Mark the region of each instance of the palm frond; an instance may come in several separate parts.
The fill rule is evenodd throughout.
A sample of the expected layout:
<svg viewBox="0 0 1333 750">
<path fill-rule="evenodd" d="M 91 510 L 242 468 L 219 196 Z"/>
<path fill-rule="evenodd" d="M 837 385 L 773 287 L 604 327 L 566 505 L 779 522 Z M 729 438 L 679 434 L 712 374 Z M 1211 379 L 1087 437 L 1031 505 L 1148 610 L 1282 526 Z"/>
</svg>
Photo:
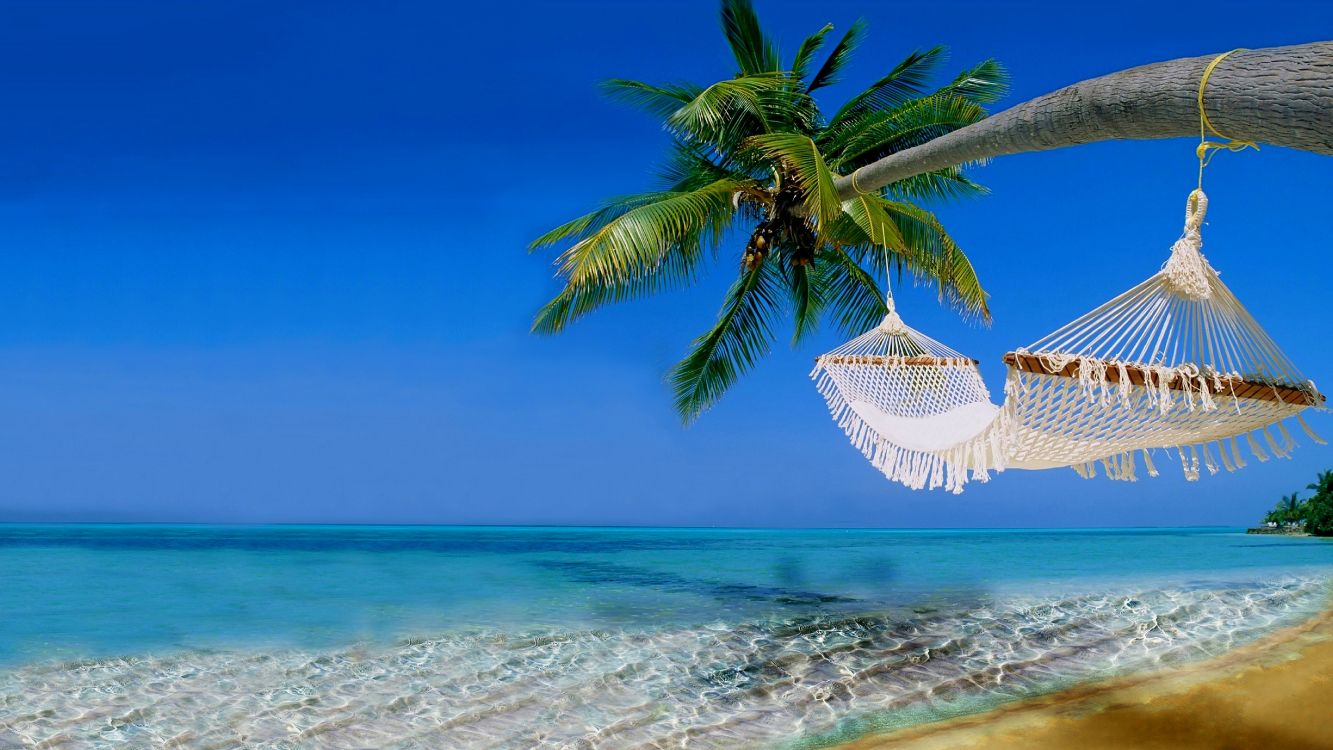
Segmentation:
<svg viewBox="0 0 1333 750">
<path fill-rule="evenodd" d="M 990 104 L 1002 98 L 1008 92 L 1009 76 L 1003 66 L 994 59 L 987 59 L 970 69 L 963 71 L 947 86 L 936 93 L 946 93 L 960 96 L 978 104 Z"/>
<path fill-rule="evenodd" d="M 854 259 L 875 274 L 887 274 L 907 270 L 917 283 L 930 282 L 936 286 L 941 300 L 963 313 L 989 320 L 985 294 L 969 260 L 930 212 L 907 203 L 888 200 L 874 195 L 860 197 L 868 204 L 881 210 L 896 224 L 903 241 L 898 247 L 880 245 L 872 241 L 867 231 L 848 213 L 831 227 L 830 235 L 833 241 L 844 247 Z M 872 213 L 875 221 L 883 221 L 879 213 Z"/>
<path fill-rule="evenodd" d="M 808 68 L 818 50 L 823 46 L 826 36 L 834 28 L 832 24 L 826 24 L 825 26 L 804 40 L 795 55 L 791 68 L 792 76 L 799 82 L 804 82 L 809 72 Z"/>
<path fill-rule="evenodd" d="M 720 145 L 734 141 L 725 134 L 737 131 L 736 126 L 746 118 L 755 124 L 745 128 L 744 135 L 769 132 L 769 105 L 777 100 L 789 84 L 791 78 L 784 73 L 764 73 L 743 76 L 718 82 L 702 90 L 693 98 L 670 114 L 667 119 L 668 127 L 685 137 L 711 144 Z"/>
<path fill-rule="evenodd" d="M 813 140 L 805 135 L 782 133 L 774 133 L 749 139 L 746 143 L 769 158 L 780 162 L 792 175 L 804 193 L 806 211 L 817 219 L 817 226 L 833 219 L 841 212 L 841 205 L 834 182 L 834 175 L 829 169 Z"/>
<path fill-rule="evenodd" d="M 995 61 L 986 61 L 956 77 L 953 82 L 928 95 L 920 96 L 901 91 L 907 97 L 893 105 L 887 96 L 878 101 L 868 99 L 858 104 L 856 100 L 848 103 L 834 117 L 820 142 L 826 153 L 839 157 L 833 160 L 841 168 L 852 168 L 917 145 L 985 118 L 988 114 L 982 105 L 1003 96 L 1007 85 L 1007 75 Z"/>
<path fill-rule="evenodd" d="M 673 191 L 687 191 L 696 190 L 723 179 L 747 180 L 750 176 L 740 171 L 732 165 L 715 160 L 709 150 L 697 143 L 676 139 L 665 162 L 658 168 L 657 175 L 665 190 Z"/>
<path fill-rule="evenodd" d="M 944 201 L 983 196 L 989 193 L 988 189 L 966 176 L 962 167 L 953 166 L 903 179 L 885 186 L 884 195 L 892 199 L 914 201 Z"/>
<path fill-rule="evenodd" d="M 978 316 L 988 323 L 990 319 L 987 296 L 969 259 L 932 213 L 906 202 L 879 199 L 886 211 L 894 217 L 904 241 L 902 256 L 908 267 L 919 278 L 935 280 L 941 299 L 962 312 Z"/>
<path fill-rule="evenodd" d="M 780 301 L 780 283 L 774 263 L 759 263 L 751 269 L 743 271 L 728 291 L 715 325 L 694 341 L 688 355 L 673 368 L 670 376 L 675 396 L 675 405 L 685 422 L 691 422 L 716 402 L 735 381 L 769 351 L 773 336 L 773 323 Z"/>
<path fill-rule="evenodd" d="M 923 51 L 914 51 L 885 76 L 843 105 L 830 120 L 830 127 L 836 129 L 845 119 L 866 111 L 893 108 L 925 93 L 925 88 L 934 70 L 946 55 L 945 47 L 937 46 Z"/>
<path fill-rule="evenodd" d="M 713 229 L 720 234 L 733 209 L 731 196 L 745 185 L 725 179 L 698 190 L 682 192 L 660 192 L 583 236 L 557 259 L 558 274 L 577 284 L 594 278 L 604 283 L 630 277 L 661 262 L 665 251 L 681 238 L 703 230 Z"/>
<path fill-rule="evenodd" d="M 715 248 L 735 210 L 733 195 L 749 185 L 725 178 L 698 190 L 642 194 L 577 219 L 547 233 L 533 243 L 533 249 L 573 238 L 576 242 L 556 259 L 558 274 L 565 279 L 566 288 L 539 312 L 534 323 L 534 332 L 557 333 L 573 320 L 605 304 L 635 298 L 693 280 L 706 253 Z"/>
<path fill-rule="evenodd" d="M 817 272 L 817 283 L 827 313 L 832 315 L 839 328 L 846 333 L 856 335 L 868 330 L 879 323 L 887 312 L 884 294 L 874 277 L 840 245 L 828 245 L 818 254 L 815 265 Z M 882 251 L 875 249 L 869 254 L 882 257 Z"/>
<path fill-rule="evenodd" d="M 596 210 L 558 226 L 534 239 L 529 246 L 529 252 L 555 245 L 565 240 L 583 238 L 589 231 L 603 227 L 631 210 L 646 204 L 660 200 L 665 192 L 649 192 L 637 194 L 620 196 L 608 200 Z"/>
<path fill-rule="evenodd" d="M 793 264 L 785 268 L 786 277 L 791 296 L 794 325 L 792 344 L 796 345 L 817 328 L 818 322 L 825 309 L 824 289 L 821 283 L 820 271 L 811 263 Z"/>
<path fill-rule="evenodd" d="M 534 318 L 531 328 L 531 332 L 543 335 L 554 335 L 564 330 L 570 323 L 603 306 L 643 296 L 655 291 L 655 287 L 666 286 L 662 276 L 646 277 L 638 283 L 625 283 L 609 285 L 594 283 L 587 283 L 578 285 L 568 284 L 553 298 L 540 308 Z"/>
<path fill-rule="evenodd" d="M 773 111 L 769 116 L 769 120 L 776 123 L 775 131 L 797 133 L 814 137 L 822 126 L 822 115 L 814 98 L 804 91 L 801 82 L 794 77 L 783 94 L 785 101 L 776 107 L 770 107 Z"/>
<path fill-rule="evenodd" d="M 816 90 L 836 83 L 841 70 L 849 61 L 853 52 L 859 43 L 865 31 L 865 23 L 863 19 L 858 19 L 840 39 L 806 88 L 806 92 L 812 92 Z"/>
<path fill-rule="evenodd" d="M 723 0 L 721 16 L 724 33 L 742 74 L 747 75 L 779 71 L 780 64 L 776 47 L 764 34 L 750 0 Z"/>
<path fill-rule="evenodd" d="M 843 203 L 843 211 L 861 230 L 869 241 L 876 246 L 902 253 L 905 249 L 905 242 L 894 216 L 889 213 L 884 206 L 884 200 L 878 196 L 861 194 Z"/>
<path fill-rule="evenodd" d="M 531 327 L 532 332 L 545 335 L 559 334 L 572 322 L 606 305 L 637 299 L 690 283 L 698 272 L 707 244 L 698 231 L 681 238 L 664 254 L 664 262 L 615 279 L 590 278 L 580 281 L 567 281 L 565 287 L 538 311 Z"/>
<path fill-rule="evenodd" d="M 704 90 L 696 85 L 687 83 L 677 84 L 656 85 L 629 79 L 609 79 L 599 84 L 602 91 L 611 98 L 647 112 L 666 122 L 677 110 L 693 101 Z"/>
<path fill-rule="evenodd" d="M 963 97 L 950 95 L 935 95 L 903 103 L 895 108 L 864 112 L 847 121 L 831 140 L 821 144 L 831 156 L 834 167 L 847 172 L 883 157 L 924 143 L 985 118 L 987 113 L 981 106 Z"/>
</svg>

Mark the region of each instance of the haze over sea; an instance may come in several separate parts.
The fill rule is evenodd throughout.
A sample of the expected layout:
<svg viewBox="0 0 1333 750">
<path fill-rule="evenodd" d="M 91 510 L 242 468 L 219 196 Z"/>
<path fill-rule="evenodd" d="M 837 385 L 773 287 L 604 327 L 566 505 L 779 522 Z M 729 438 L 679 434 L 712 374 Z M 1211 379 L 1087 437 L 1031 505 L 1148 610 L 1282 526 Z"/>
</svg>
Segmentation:
<svg viewBox="0 0 1333 750">
<path fill-rule="evenodd" d="M 788 530 L 351 526 L 23 525 L 0 525 L 0 603 L 10 615 L 0 622 L 0 747 L 59 738 L 75 747 L 218 746 L 241 741 L 248 747 L 661 747 L 814 746 L 861 733 L 976 710 L 1084 680 L 1189 661 L 1215 654 L 1310 615 L 1325 606 L 1333 573 L 1333 544 L 1321 539 L 1246 536 L 1238 529 L 989 530 Z"/>
</svg>

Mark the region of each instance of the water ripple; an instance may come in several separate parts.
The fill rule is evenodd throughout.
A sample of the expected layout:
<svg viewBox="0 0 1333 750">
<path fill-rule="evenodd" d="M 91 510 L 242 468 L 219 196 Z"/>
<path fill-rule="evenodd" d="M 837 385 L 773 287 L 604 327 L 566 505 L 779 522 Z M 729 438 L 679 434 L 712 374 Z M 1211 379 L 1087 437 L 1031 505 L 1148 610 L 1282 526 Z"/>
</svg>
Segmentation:
<svg viewBox="0 0 1333 750">
<path fill-rule="evenodd" d="M 384 646 L 357 646 L 338 650 L 206 651 L 32 665 L 0 674 L 0 746 L 98 748 L 142 747 L 291 749 L 296 748 L 727 748 L 774 744 L 870 724 L 889 725 L 950 705 L 987 706 L 1048 691 L 1077 681 L 1211 656 L 1316 611 L 1326 599 L 1329 585 L 1320 578 L 1288 578 L 1259 585 L 1243 583 L 988 601 L 962 608 L 628 630 L 467 631 Z"/>
</svg>

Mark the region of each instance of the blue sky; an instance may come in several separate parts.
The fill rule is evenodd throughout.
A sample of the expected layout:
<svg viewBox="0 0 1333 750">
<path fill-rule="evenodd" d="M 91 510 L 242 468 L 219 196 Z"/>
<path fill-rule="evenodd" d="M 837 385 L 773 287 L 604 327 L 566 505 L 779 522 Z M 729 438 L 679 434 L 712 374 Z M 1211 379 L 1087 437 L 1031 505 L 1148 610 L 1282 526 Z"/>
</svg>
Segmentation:
<svg viewBox="0 0 1333 750">
<path fill-rule="evenodd" d="M 712 2 L 424 3 L 9 2 L 0 5 L 0 350 L 0 519 L 878 526 L 1054 526 L 1246 523 L 1333 460 L 1333 450 L 1304 442 L 1296 457 L 1186 484 L 1175 470 L 1136 484 L 1080 481 L 1071 471 L 1011 472 L 958 496 L 908 491 L 886 482 L 843 440 L 807 377 L 812 357 L 840 340 L 831 328 L 796 351 L 784 344 L 697 425 L 683 429 L 672 411 L 663 372 L 710 321 L 735 265 L 724 260 L 700 287 L 601 312 L 553 340 L 527 334 L 531 313 L 557 289 L 548 256 L 526 255 L 531 237 L 612 195 L 645 188 L 666 138 L 648 118 L 599 97 L 595 84 L 608 76 L 709 82 L 732 74 Z M 982 360 L 993 391 L 1001 390 L 1001 353 L 1029 342 L 1155 271 L 1179 232 L 1183 203 L 1194 178 L 1193 144 L 1188 139 L 1104 144 L 1000 159 L 973 174 L 993 195 L 936 208 L 992 292 L 993 327 L 972 327 L 939 307 L 928 290 L 900 290 L 899 307 L 916 326 Z M 845 82 L 826 91 L 830 104 L 858 90 L 916 47 L 949 44 L 952 70 L 996 56 L 1014 76 L 1009 105 L 1087 77 L 1173 57 L 1318 40 L 1333 24 L 1333 7 L 1320 3 L 1214 6 L 1208 14 L 1183 4 L 758 2 L 759 12 L 787 52 L 826 21 L 842 29 L 864 15 L 871 31 Z M 1333 383 L 1326 224 L 1333 160 L 1268 146 L 1260 153 L 1220 154 L 1207 174 L 1211 211 L 1204 251 L 1258 318 L 1317 383 Z M 1333 421 L 1320 413 L 1310 421 L 1328 435 Z"/>
</svg>

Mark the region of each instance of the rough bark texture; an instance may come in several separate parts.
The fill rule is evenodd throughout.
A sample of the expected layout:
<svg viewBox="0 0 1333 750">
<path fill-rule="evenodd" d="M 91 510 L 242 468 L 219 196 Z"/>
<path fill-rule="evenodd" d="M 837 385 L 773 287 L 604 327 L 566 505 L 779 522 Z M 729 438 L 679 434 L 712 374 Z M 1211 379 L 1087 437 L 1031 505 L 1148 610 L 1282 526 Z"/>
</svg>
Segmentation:
<svg viewBox="0 0 1333 750">
<path fill-rule="evenodd" d="M 1156 139 L 1199 135 L 1199 117 L 1196 98 L 1201 75 L 1217 54 L 1146 65 L 1078 83 L 1018 105 L 965 128 L 857 169 L 854 188 L 851 175 L 839 178 L 836 186 L 842 199 L 921 173 L 1007 154 L 1045 150 L 1111 139 Z M 1219 63 L 1208 80 L 1205 101 L 1209 120 L 1217 130 L 1231 138 L 1333 155 L 1333 41 L 1236 52 Z"/>
</svg>

